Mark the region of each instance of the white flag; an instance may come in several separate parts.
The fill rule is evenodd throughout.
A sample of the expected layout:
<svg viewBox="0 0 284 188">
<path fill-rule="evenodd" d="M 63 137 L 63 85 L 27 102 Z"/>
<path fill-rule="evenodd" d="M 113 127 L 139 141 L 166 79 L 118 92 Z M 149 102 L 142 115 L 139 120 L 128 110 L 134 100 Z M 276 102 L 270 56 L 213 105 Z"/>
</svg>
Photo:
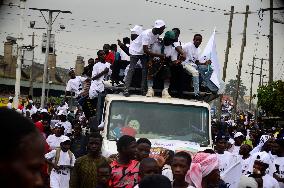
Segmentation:
<svg viewBox="0 0 284 188">
<path fill-rule="evenodd" d="M 212 63 L 211 66 L 213 70 L 213 72 L 210 80 L 220 89 L 221 85 L 220 80 L 220 67 L 217 55 L 215 39 L 215 28 L 214 31 L 209 40 L 201 56 L 200 61 L 201 63 L 207 61 L 207 60 L 211 60 Z"/>
<path fill-rule="evenodd" d="M 229 188 L 238 188 L 239 182 L 240 182 L 240 178 L 242 174 L 242 169 L 240 161 L 239 161 L 233 165 L 233 166 L 228 169 L 222 174 L 221 175 L 221 179 L 226 183 Z"/>
</svg>

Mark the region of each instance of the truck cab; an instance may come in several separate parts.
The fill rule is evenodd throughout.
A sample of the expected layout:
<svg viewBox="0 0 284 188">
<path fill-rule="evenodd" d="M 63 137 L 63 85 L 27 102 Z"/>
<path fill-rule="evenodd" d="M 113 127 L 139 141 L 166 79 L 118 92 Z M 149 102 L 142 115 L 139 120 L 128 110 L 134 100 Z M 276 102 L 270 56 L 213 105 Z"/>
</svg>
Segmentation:
<svg viewBox="0 0 284 188">
<path fill-rule="evenodd" d="M 105 98 L 103 114 L 104 130 L 101 132 L 104 138 L 103 143 L 102 152 L 104 156 L 109 156 L 117 153 L 116 142 L 122 135 L 129 135 L 135 137 L 136 139 L 143 138 L 148 138 L 152 144 L 152 148 L 160 148 L 169 149 L 175 151 L 186 151 L 194 153 L 205 149 L 212 148 L 211 130 L 210 127 L 211 124 L 210 107 L 208 103 L 199 101 L 174 98 L 167 99 L 155 97 L 148 98 L 143 96 L 133 95 L 126 97 L 116 94 L 108 94 Z"/>
</svg>

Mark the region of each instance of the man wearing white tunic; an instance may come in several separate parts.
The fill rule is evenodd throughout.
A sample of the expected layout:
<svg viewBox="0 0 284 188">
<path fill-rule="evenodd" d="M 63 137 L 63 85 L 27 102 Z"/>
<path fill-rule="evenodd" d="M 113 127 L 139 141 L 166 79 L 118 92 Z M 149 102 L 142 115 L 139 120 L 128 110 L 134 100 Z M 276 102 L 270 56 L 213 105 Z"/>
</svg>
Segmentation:
<svg viewBox="0 0 284 188">
<path fill-rule="evenodd" d="M 60 149 L 56 149 L 46 154 L 45 155 L 45 159 L 46 157 L 47 161 L 53 168 L 50 175 L 50 187 L 53 188 L 69 188 L 70 174 L 71 169 L 74 167 L 75 159 L 75 158 L 74 154 L 70 151 L 70 147 L 71 143 L 70 139 L 68 137 L 64 139 L 63 139 L 61 143 L 60 144 Z"/>
</svg>

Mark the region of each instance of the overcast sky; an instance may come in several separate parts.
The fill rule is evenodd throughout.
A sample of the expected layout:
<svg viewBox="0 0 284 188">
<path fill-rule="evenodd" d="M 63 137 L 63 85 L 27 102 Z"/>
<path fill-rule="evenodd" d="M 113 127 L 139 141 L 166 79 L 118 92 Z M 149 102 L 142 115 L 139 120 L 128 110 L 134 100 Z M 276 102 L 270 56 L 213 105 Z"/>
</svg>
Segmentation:
<svg viewBox="0 0 284 188">
<path fill-rule="evenodd" d="M 121 38 L 130 34 L 129 28 L 133 27 L 136 24 L 142 25 L 146 29 L 150 28 L 156 19 L 163 19 L 166 23 L 167 29 L 171 29 L 178 26 L 181 30 L 180 41 L 187 42 L 191 41 L 195 33 L 201 33 L 203 36 L 202 50 L 204 48 L 215 26 L 217 30 L 216 41 L 219 60 L 222 68 L 224 61 L 224 53 L 226 46 L 229 16 L 224 14 L 226 10 L 229 12 L 231 5 L 235 6 L 235 11 L 244 13 L 247 3 L 250 7 L 250 11 L 256 12 L 248 16 L 247 39 L 247 45 L 245 49 L 243 64 L 243 70 L 241 78 L 249 90 L 250 75 L 244 72 L 250 70 L 249 64 L 251 64 L 254 55 L 259 58 L 268 58 L 268 38 L 265 36 L 260 36 L 256 39 L 258 29 L 261 35 L 268 35 L 269 31 L 269 12 L 265 12 L 263 16 L 263 21 L 260 21 L 257 11 L 261 8 L 269 8 L 269 0 L 255 0 L 251 1 L 245 0 L 189 0 L 189 2 L 182 0 L 152 0 L 155 2 L 151 2 L 144 0 L 85 0 L 81 1 L 77 0 L 27 0 L 26 7 L 44 8 L 53 9 L 70 10 L 73 14 L 60 14 L 53 25 L 53 33 L 55 33 L 57 61 L 57 66 L 67 68 L 74 67 L 77 54 L 83 56 L 86 60 L 91 57 L 95 57 L 97 49 L 101 49 L 104 43 L 116 43 L 117 38 Z M 232 48 L 230 49 L 229 62 L 227 72 L 227 80 L 235 77 L 237 73 L 237 65 L 239 61 L 244 18 L 244 14 L 235 14 L 233 19 L 232 36 Z M 19 9 L 16 7 L 1 6 L 0 11 L 0 41 L 4 42 L 7 35 L 16 36 L 19 31 Z M 36 45 L 40 45 L 36 49 L 35 57 L 37 62 L 44 63 L 44 54 L 41 53 L 41 42 L 42 34 L 46 30 L 33 30 L 28 28 L 29 21 L 33 20 L 37 21 L 35 27 L 46 27 L 45 22 L 39 11 L 27 10 L 24 31 L 24 43 L 27 45 L 31 44 L 31 37 L 28 36 L 34 31 L 36 34 Z M 283 61 L 284 47 L 284 24 L 274 24 L 274 79 L 280 79 L 284 80 L 284 65 Z M 275 11 L 274 18 L 279 19 L 284 21 L 284 10 L 280 11 Z M 253 89 L 255 93 L 260 79 L 256 75 Z M 279 7 L 283 6 L 283 1 L 275 0 L 274 7 Z M 59 24 L 65 24 L 66 30 L 59 31 Z M 3 45 L 0 45 L 0 54 L 3 55 Z M 263 68 L 268 69 L 268 64 L 266 61 Z M 260 62 L 258 59 L 255 64 L 260 67 Z M 8 3 L 12 0 L 4 0 L 4 3 Z M 257 68 L 255 73 L 260 73 Z M 13 1 L 14 4 L 20 1 Z M 264 71 L 264 74 L 269 74 Z"/>
</svg>

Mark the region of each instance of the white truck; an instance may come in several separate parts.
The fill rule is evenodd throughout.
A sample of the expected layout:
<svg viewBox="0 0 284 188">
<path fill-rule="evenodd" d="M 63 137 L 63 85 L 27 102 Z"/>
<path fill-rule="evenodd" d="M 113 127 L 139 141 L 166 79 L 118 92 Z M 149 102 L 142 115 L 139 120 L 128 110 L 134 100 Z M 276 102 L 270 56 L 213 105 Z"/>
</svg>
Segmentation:
<svg viewBox="0 0 284 188">
<path fill-rule="evenodd" d="M 211 123 L 210 108 L 208 103 L 199 101 L 173 98 L 167 99 L 155 97 L 148 98 L 143 96 L 133 95 L 129 97 L 125 97 L 121 95 L 113 94 L 108 94 L 105 98 L 103 114 L 104 130 L 101 132 L 104 138 L 102 151 L 104 156 L 108 156 L 117 153 L 116 142 L 120 136 L 127 134 L 133 136 L 137 139 L 142 138 L 148 138 L 151 142 L 153 148 L 163 148 L 178 151 L 182 150 L 194 153 L 205 149 L 212 148 L 211 130 L 210 127 Z"/>
</svg>

